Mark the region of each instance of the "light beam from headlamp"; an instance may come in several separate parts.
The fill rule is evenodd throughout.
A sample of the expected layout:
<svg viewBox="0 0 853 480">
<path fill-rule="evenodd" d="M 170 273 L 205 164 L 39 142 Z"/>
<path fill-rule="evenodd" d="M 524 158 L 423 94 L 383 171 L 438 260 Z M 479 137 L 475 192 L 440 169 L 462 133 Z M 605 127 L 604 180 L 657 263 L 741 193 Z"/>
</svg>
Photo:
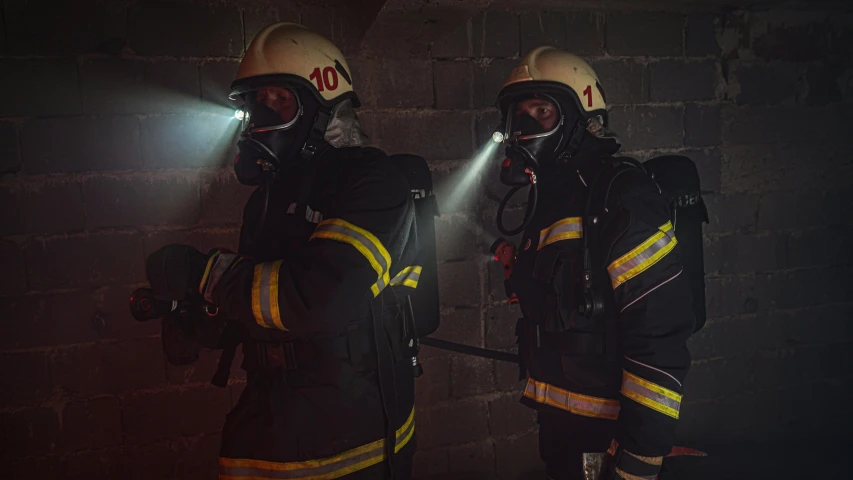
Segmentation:
<svg viewBox="0 0 853 480">
<path fill-rule="evenodd" d="M 477 187 L 477 182 L 483 171 L 493 158 L 500 144 L 493 141 L 488 141 L 471 160 L 466 168 L 461 169 L 449 179 L 450 184 L 443 190 L 448 193 L 446 202 L 443 202 L 450 211 L 456 211 L 469 198 L 480 193 Z"/>
</svg>

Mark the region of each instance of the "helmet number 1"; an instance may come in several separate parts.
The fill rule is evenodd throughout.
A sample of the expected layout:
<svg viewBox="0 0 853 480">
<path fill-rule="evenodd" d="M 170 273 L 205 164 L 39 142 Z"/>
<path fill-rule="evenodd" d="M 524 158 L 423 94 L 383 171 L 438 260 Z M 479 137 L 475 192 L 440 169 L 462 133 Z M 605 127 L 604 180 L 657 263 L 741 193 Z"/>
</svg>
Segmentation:
<svg viewBox="0 0 853 480">
<path fill-rule="evenodd" d="M 587 96 L 587 99 L 588 107 L 592 107 L 593 105 L 592 92 L 591 86 L 588 85 L 584 91 L 583 90 L 583 94 Z"/>
<path fill-rule="evenodd" d="M 316 82 L 318 91 L 323 92 L 325 89 L 330 90 L 336 90 L 338 86 L 338 78 L 337 71 L 332 67 L 325 67 L 322 71 L 322 75 L 319 67 L 314 69 L 314 70 L 309 77 L 309 79 Z"/>
</svg>

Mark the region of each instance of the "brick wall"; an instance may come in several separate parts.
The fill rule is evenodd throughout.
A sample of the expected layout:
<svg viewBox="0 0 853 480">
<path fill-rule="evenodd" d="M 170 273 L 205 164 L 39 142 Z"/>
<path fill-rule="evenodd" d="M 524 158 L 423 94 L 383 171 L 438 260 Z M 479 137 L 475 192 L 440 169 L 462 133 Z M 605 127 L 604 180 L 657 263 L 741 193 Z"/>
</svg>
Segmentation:
<svg viewBox="0 0 853 480">
<path fill-rule="evenodd" d="M 0 197 L 4 206 L 0 219 L 0 374 L 0 458 L 6 478 L 215 478 L 219 428 L 244 383 L 238 374 L 228 390 L 208 386 L 218 355 L 207 354 L 195 365 L 178 369 L 164 363 L 157 324 L 136 324 L 127 313 L 127 294 L 144 281 L 143 257 L 167 242 L 187 242 L 202 248 L 235 245 L 241 208 L 250 190 L 237 184 L 230 169 L 236 126 L 224 97 L 246 43 L 266 23 L 280 19 L 302 22 L 342 43 L 348 38 L 347 16 L 326 6 L 273 5 L 259 2 L 66 2 L 48 9 L 41 2 L 3 1 L 0 41 Z M 787 11 L 655 13 L 608 11 L 511 12 L 497 9 L 482 13 L 429 46 L 429 56 L 390 56 L 378 51 L 349 53 L 363 107 L 361 116 L 375 143 L 390 152 L 415 152 L 429 158 L 438 182 L 448 185 L 499 120 L 492 103 L 509 69 L 529 48 L 547 42 L 583 54 L 597 70 L 609 95 L 613 128 L 622 134 L 628 152 L 641 159 L 681 151 L 698 162 L 712 220 L 706 231 L 709 324 L 689 343 L 696 362 L 688 381 L 680 434 L 684 442 L 708 448 L 789 435 L 805 438 L 845 433 L 851 426 L 842 404 L 850 389 L 853 304 L 850 299 L 853 148 L 848 138 L 853 112 L 853 22 L 849 13 Z M 520 388 L 511 365 L 426 350 L 422 358 L 426 374 L 418 380 L 419 477 L 456 473 L 461 478 L 523 478 L 538 469 L 535 419 L 517 403 Z M 436 336 L 492 348 L 511 348 L 516 311 L 505 307 L 500 271 L 463 225 L 491 220 L 502 189 L 493 168 L 468 200 L 450 206 L 442 197 L 438 228 L 443 324 Z"/>
</svg>

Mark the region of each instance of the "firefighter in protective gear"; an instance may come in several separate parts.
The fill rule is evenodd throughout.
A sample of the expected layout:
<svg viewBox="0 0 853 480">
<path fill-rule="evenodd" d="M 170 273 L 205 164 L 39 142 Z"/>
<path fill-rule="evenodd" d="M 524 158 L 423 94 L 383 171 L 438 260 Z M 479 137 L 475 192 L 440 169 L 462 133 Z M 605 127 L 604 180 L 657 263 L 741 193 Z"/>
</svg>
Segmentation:
<svg viewBox="0 0 853 480">
<path fill-rule="evenodd" d="M 607 479 L 653 479 L 661 470 L 662 458 L 671 452 L 682 398 L 682 385 L 691 363 L 686 341 L 693 330 L 694 318 L 682 269 L 668 204 L 652 179 L 639 168 L 626 169 L 590 200 L 594 181 L 606 177 L 621 144 L 608 128 L 604 89 L 593 69 L 579 57 L 551 47 L 537 47 L 521 60 L 502 89 L 497 102 L 504 118 L 507 159 L 503 162 L 502 180 L 509 185 L 533 184 L 516 261 L 508 287 L 517 294 L 524 317 L 517 326 L 523 375 L 528 379 L 521 403 L 538 410 L 540 454 L 551 480 L 583 479 L 583 453 L 610 452 Z M 600 216 L 584 218 L 589 202 L 601 201 Z"/>
<path fill-rule="evenodd" d="M 232 97 L 244 100 L 247 117 L 234 170 L 241 182 L 258 186 L 245 206 L 238 253 L 217 250 L 205 255 L 189 245 L 168 245 L 149 256 L 146 273 L 154 293 L 178 300 L 198 295 L 218 309 L 217 316 L 228 320 L 222 333 L 242 344 L 247 386 L 224 424 L 220 454 L 220 476 L 230 480 L 268 478 L 344 478 L 365 479 L 409 478 L 415 442 L 413 373 L 407 348 L 411 336 L 397 299 L 416 287 L 419 269 L 410 263 L 415 248 L 413 199 L 402 173 L 381 150 L 366 147 L 354 108 L 359 104 L 349 67 L 338 48 L 325 38 L 296 24 L 280 23 L 266 27 L 251 42 L 232 85 Z"/>
</svg>

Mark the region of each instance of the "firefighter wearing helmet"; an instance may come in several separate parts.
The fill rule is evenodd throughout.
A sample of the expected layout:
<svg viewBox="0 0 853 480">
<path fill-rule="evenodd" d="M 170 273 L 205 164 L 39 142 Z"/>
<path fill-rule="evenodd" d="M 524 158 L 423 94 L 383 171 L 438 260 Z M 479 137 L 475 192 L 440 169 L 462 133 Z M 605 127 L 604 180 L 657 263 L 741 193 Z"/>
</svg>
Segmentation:
<svg viewBox="0 0 853 480">
<path fill-rule="evenodd" d="M 367 147 L 354 109 L 359 105 L 350 68 L 338 48 L 327 39 L 296 24 L 280 23 L 266 27 L 254 38 L 240 64 L 231 97 L 243 101 L 246 117 L 234 168 L 240 182 L 257 187 L 245 206 L 238 253 L 219 250 L 203 253 L 188 245 L 168 245 L 149 256 L 146 272 L 154 294 L 174 300 L 203 297 L 214 317 L 197 322 L 199 333 L 214 324 L 215 347 L 224 351 L 215 383 L 225 385 L 234 348 L 242 343 L 247 386 L 224 424 L 220 454 L 220 478 L 348 478 L 371 479 L 409 479 L 415 443 L 413 370 L 410 351 L 411 329 L 406 329 L 405 309 L 397 305 L 417 283 L 409 267 L 414 255 L 415 222 L 412 197 L 403 173 L 382 151 Z M 164 331 L 164 344 L 190 342 L 187 334 L 169 335 Z M 187 363 L 194 358 L 178 358 L 173 347 L 170 361 Z"/>
<path fill-rule="evenodd" d="M 617 136 L 609 131 L 604 89 L 593 69 L 582 58 L 551 47 L 538 47 L 525 56 L 511 74 L 496 102 L 502 113 L 507 157 L 502 166 L 501 180 L 513 188 L 507 197 L 530 185 L 526 214 L 521 225 L 511 230 L 502 223 L 502 201 L 498 226 L 505 235 L 523 233 L 508 288 L 517 295 L 524 317 L 517 326 L 522 377 L 527 380 L 521 403 L 538 411 L 540 454 L 551 480 L 582 479 L 592 454 L 607 453 L 606 479 L 654 479 L 662 469 L 662 458 L 671 453 L 682 397 L 682 385 L 691 363 L 686 341 L 693 331 L 694 319 L 668 202 L 639 162 L 613 156 L 621 148 Z"/>
</svg>

